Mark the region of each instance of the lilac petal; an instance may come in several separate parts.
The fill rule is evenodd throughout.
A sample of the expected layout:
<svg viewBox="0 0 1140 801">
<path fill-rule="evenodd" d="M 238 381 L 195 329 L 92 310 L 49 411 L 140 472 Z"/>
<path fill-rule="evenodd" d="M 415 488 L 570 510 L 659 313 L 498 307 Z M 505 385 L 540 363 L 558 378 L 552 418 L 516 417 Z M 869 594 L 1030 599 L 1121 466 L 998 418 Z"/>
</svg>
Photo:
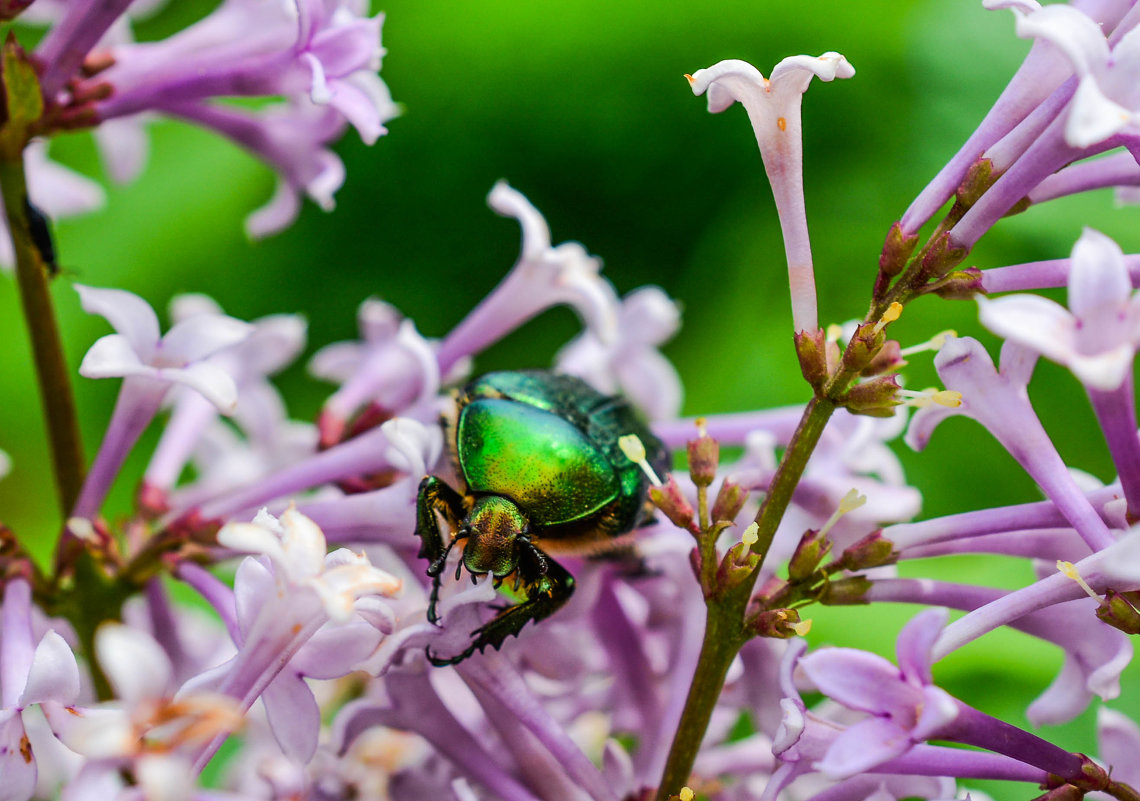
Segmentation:
<svg viewBox="0 0 1140 801">
<path fill-rule="evenodd" d="M 31 587 L 28 580 L 13 578 L 7 582 L 3 589 L 3 601 L 0 605 L 0 630 L 4 636 L 0 643 L 0 708 L 14 708 L 18 706 L 20 697 L 24 693 L 33 662 L 35 650 L 32 627 L 31 606 Z"/>
<path fill-rule="evenodd" d="M 87 378 L 109 378 L 148 373 L 152 371 L 142 363 L 138 354 L 128 339 L 120 334 L 109 334 L 98 339 L 88 350 L 79 368 L 79 374 Z"/>
<path fill-rule="evenodd" d="M 544 217 L 529 201 L 522 193 L 509 186 L 506 181 L 500 180 L 493 187 L 487 198 L 488 205 L 499 214 L 515 218 L 520 225 L 522 233 L 522 242 L 521 255 L 523 259 L 539 261 L 551 247 L 551 236 L 549 227 Z"/>
<path fill-rule="evenodd" d="M 882 763 L 905 754 L 913 745 L 908 732 L 893 722 L 883 718 L 871 717 L 852 726 L 835 738 L 823 759 L 816 763 L 814 767 L 829 778 L 836 779 L 849 777 L 869 770 Z"/>
<path fill-rule="evenodd" d="M 896 657 L 903 677 L 914 686 L 921 687 L 932 683 L 931 664 L 931 649 L 948 621 L 948 611 L 944 608 L 927 609 L 920 613 L 907 623 L 898 636 L 896 643 Z"/>
<path fill-rule="evenodd" d="M 1068 365 L 1074 354 L 1076 322 L 1072 314 L 1058 303 L 1036 295 L 1013 295 L 996 299 L 978 298 L 980 321 L 997 335 L 1008 339 L 1013 338 L 1052 360 Z"/>
<path fill-rule="evenodd" d="M 0 710 L 0 776 L 4 777 L 0 784 L 0 801 L 25 801 L 31 798 L 35 789 L 37 780 L 37 766 L 26 735 L 22 719 L 18 710 Z"/>
<path fill-rule="evenodd" d="M 80 679 L 78 667 L 75 657 L 65 639 L 52 629 L 46 633 L 36 648 L 27 682 L 20 698 L 19 706 L 24 707 L 51 700 L 67 705 L 73 704 L 78 699 L 80 688 Z"/>
<path fill-rule="evenodd" d="M 1140 760 L 1136 759 L 1140 751 L 1140 727 L 1126 715 L 1106 707 L 1102 707 L 1098 710 L 1097 725 L 1097 733 L 1100 760 L 1109 768 L 1114 780 L 1123 782 L 1135 787 L 1140 781 Z"/>
<path fill-rule="evenodd" d="M 262 697 L 270 726 L 278 743 L 287 757 L 305 763 L 309 762 L 316 750 L 320 728 L 320 710 L 311 690 L 299 674 L 288 668 L 279 673 L 263 692 Z"/>
<path fill-rule="evenodd" d="M 252 239 L 260 239 L 281 231 L 288 227 L 298 216 L 301 204 L 299 190 L 284 178 L 278 180 L 275 191 L 269 202 L 248 215 L 245 221 L 246 232 Z"/>
<path fill-rule="evenodd" d="M 927 686 L 923 688 L 923 698 L 919 719 L 909 733 L 912 740 L 919 742 L 938 737 L 946 725 L 954 721 L 958 716 L 960 708 L 959 702 L 939 687 Z"/>
<path fill-rule="evenodd" d="M 1128 109 L 1113 101 L 1103 92 L 1100 84 L 1091 76 L 1086 76 L 1080 80 L 1070 105 L 1070 110 L 1065 129 L 1065 139 L 1068 144 L 1080 148 L 1087 148 L 1104 141 L 1122 130 L 1128 123 L 1132 115 Z"/>
<path fill-rule="evenodd" d="M 173 669 L 169 658 L 158 643 L 146 632 L 108 621 L 100 626 L 96 634 L 96 652 L 98 660 L 114 690 L 116 696 L 130 706 L 135 706 L 149 699 L 157 699 L 166 696 L 173 677 Z"/>
<path fill-rule="evenodd" d="M 1122 250 L 1113 240 L 1096 230 L 1086 227 L 1074 247 L 1071 255 L 1072 261 L 1068 284 L 1068 306 L 1077 317 L 1104 312 L 1108 308 L 1118 308 L 1126 304 L 1132 293 L 1132 286 Z"/>
<path fill-rule="evenodd" d="M 103 316 L 119 334 L 125 337 L 140 360 L 148 361 L 161 337 L 157 317 L 149 304 L 137 295 L 123 290 L 97 288 L 76 284 L 75 289 L 79 293 L 82 307 L 87 312 Z"/>
<path fill-rule="evenodd" d="M 25 150 L 28 192 L 30 201 L 53 218 L 69 217 L 85 213 L 102 207 L 106 199 L 105 192 L 98 183 L 48 159 L 46 144 L 41 140 L 33 140 Z"/>
<path fill-rule="evenodd" d="M 823 648 L 802 658 L 799 663 L 812 682 L 823 693 L 848 708 L 896 717 L 902 722 L 913 719 L 916 707 L 921 703 L 921 693 L 919 689 L 903 682 L 899 669 L 878 655 L 850 648 Z"/>
<path fill-rule="evenodd" d="M 173 325 L 162 339 L 161 345 L 162 357 L 177 363 L 195 362 L 225 348 L 236 344 L 250 337 L 255 332 L 255 327 L 249 323 L 223 315 L 208 315 L 204 314 L 190 317 Z"/>
<path fill-rule="evenodd" d="M 356 130 L 366 145 L 373 144 L 388 131 L 382 122 L 395 116 L 396 109 L 384 84 L 376 75 L 368 75 L 376 79 L 375 83 L 358 81 L 355 76 L 334 81 L 330 102 L 349 122 Z"/>
<path fill-rule="evenodd" d="M 1078 661 L 1066 652 L 1061 670 L 1049 687 L 1031 703 L 1026 712 L 1027 719 L 1035 726 L 1060 724 L 1073 719 L 1087 708 L 1092 696 L 1084 681 L 1084 673 Z"/>
<path fill-rule="evenodd" d="M 236 410 L 238 397 L 237 387 L 232 377 L 224 369 L 208 362 L 199 362 L 180 368 L 165 369 L 158 372 L 163 379 L 187 385 L 198 392 L 215 406 L 223 414 L 231 414 Z"/>
<path fill-rule="evenodd" d="M 298 652 L 290 662 L 290 669 L 307 677 L 315 679 L 330 679 L 341 678 L 354 670 L 356 666 L 372 654 L 380 642 L 382 635 L 369 623 L 360 621 L 346 624 L 322 627 Z"/>
<path fill-rule="evenodd" d="M 1017 35 L 1022 38 L 1041 38 L 1050 42 L 1065 54 L 1079 75 L 1087 75 L 1099 65 L 1105 64 L 1109 58 L 1109 48 L 1105 35 L 1100 26 L 1084 13 L 1070 6 L 1059 4 L 1044 7 L 1032 14 L 1018 16 L 1016 25 Z"/>
<path fill-rule="evenodd" d="M 140 174 L 149 157 L 149 137 L 145 129 L 144 114 L 125 118 L 104 120 L 92 132 L 105 168 L 112 181 L 118 184 L 132 183 Z"/>
<path fill-rule="evenodd" d="M 309 362 L 308 371 L 312 376 L 330 382 L 343 383 L 352 377 L 365 356 L 366 350 L 359 342 L 340 342 L 325 346 L 316 353 Z"/>
</svg>

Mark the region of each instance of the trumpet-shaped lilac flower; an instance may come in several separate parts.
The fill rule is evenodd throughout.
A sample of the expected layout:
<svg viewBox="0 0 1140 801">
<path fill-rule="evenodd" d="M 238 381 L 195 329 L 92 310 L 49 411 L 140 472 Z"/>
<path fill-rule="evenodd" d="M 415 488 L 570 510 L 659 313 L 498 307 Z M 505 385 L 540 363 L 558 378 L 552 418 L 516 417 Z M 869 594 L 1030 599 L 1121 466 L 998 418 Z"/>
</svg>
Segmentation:
<svg viewBox="0 0 1140 801">
<path fill-rule="evenodd" d="M 550 230 L 543 216 L 521 193 L 501 181 L 492 188 L 487 201 L 497 213 L 517 219 L 522 229 L 522 246 L 518 261 L 499 285 L 443 339 L 437 354 L 441 373 L 446 374 L 462 359 L 483 349 L 542 311 L 558 304 L 570 304 L 602 342 L 609 343 L 616 339 L 619 302 L 612 285 L 600 276 L 601 262 L 589 255 L 581 244 L 571 241 L 552 247 Z"/>
<path fill-rule="evenodd" d="M 1082 11 L 1067 4 L 1055 4 L 1018 14 L 1017 30 L 1020 36 L 1048 40 L 1067 57 L 1078 80 L 1076 91 L 1069 105 L 1064 132 L 1065 141 L 1073 147 L 1090 147 L 1136 124 L 1140 110 L 1140 96 L 1137 92 L 1134 77 L 1140 62 L 1140 36 L 1135 31 L 1135 18 L 1127 19 L 1114 30 L 1108 31 Z"/>
<path fill-rule="evenodd" d="M 1030 404 L 1027 387 L 1037 356 L 1017 343 L 1009 341 L 1003 346 L 998 370 L 980 343 L 970 337 L 948 339 L 936 358 L 935 365 L 947 389 L 961 392 L 962 404 L 955 408 L 932 404 L 916 411 L 906 435 L 906 442 L 918 451 L 924 447 L 937 424 L 955 414 L 965 415 L 982 424 L 1025 469 L 1094 550 L 1109 547 L 1115 539 L 1106 525 L 1077 486 Z"/>
<path fill-rule="evenodd" d="M 1034 295 L 1014 295 L 995 299 L 979 298 L 981 322 L 1001 337 L 1017 342 L 1067 367 L 1089 388 L 1108 392 L 1117 390 L 1130 374 L 1140 336 L 1140 296 L 1134 293 L 1121 249 L 1108 237 L 1087 227 L 1072 250 L 1068 282 L 1069 310 L 1046 298 Z"/>
<path fill-rule="evenodd" d="M 171 37 L 158 42 L 126 44 L 110 49 L 116 63 L 93 80 L 113 85 L 115 92 L 96 106 L 101 119 L 110 119 L 164 106 L 172 99 L 183 104 L 220 96 L 253 95 L 304 97 L 319 105 L 328 105 L 353 124 L 368 145 L 386 132 L 382 124 L 397 112 L 378 73 L 384 51 L 379 41 L 383 16 L 363 17 L 367 5 L 353 0 L 228 0 L 209 16 Z"/>
<path fill-rule="evenodd" d="M 309 370 L 316 377 L 342 385 L 325 402 L 318 424 L 324 444 L 331 445 L 341 440 L 349 420 L 366 404 L 374 404 L 382 415 L 403 410 L 436 396 L 441 382 L 439 367 L 432 345 L 419 334 L 412 321 L 404 318 L 392 305 L 370 297 L 358 308 L 357 319 L 362 341 L 333 343 L 319 350 L 310 361 Z"/>
<path fill-rule="evenodd" d="M 658 287 L 648 286 L 636 290 L 623 298 L 618 313 L 617 336 L 611 343 L 605 343 L 589 328 L 561 349 L 555 358 L 556 369 L 581 377 L 601 391 L 611 394 L 620 394 L 629 399 L 651 420 L 664 420 L 676 418 L 680 411 L 682 396 L 681 383 L 675 367 L 656 349 L 675 334 L 680 324 L 680 312 L 677 304 Z"/>
<path fill-rule="evenodd" d="M 829 648 L 819 650 L 801 659 L 800 664 L 810 679 L 822 692 L 847 707 L 869 713 L 870 717 L 853 725 L 836 738 L 817 768 L 831 777 L 853 776 L 907 752 L 913 745 L 935 736 L 958 716 L 958 703 L 944 691 L 933 685 L 930 670 L 930 649 L 945 624 L 946 610 L 932 609 L 917 615 L 901 632 L 898 639 L 898 669 L 881 657 L 853 649 Z"/>
<path fill-rule="evenodd" d="M 106 317 L 117 332 L 98 339 L 86 353 L 79 371 L 86 378 L 124 377 L 124 381 L 103 443 L 74 507 L 73 516 L 86 518 L 95 514 L 128 452 L 158 410 L 169 389 L 176 384 L 184 385 L 202 395 L 222 413 L 231 413 L 237 405 L 237 390 L 234 379 L 224 369 L 208 360 L 212 355 L 245 339 L 255 330 L 248 324 L 223 315 L 196 316 L 175 325 L 161 336 L 156 315 L 146 302 L 130 292 L 76 285 L 84 310 Z"/>
<path fill-rule="evenodd" d="M 321 713 L 304 677 L 333 678 L 347 674 L 373 652 L 395 621 L 378 597 L 398 593 L 402 583 L 392 575 L 372 566 L 367 557 L 343 549 L 327 554 L 325 536 L 314 523 L 290 507 L 278 520 L 264 511 L 250 524 L 229 523 L 218 534 L 218 544 L 237 551 L 262 555 L 243 560 L 235 580 L 232 602 L 219 596 L 219 603 L 234 603 L 236 656 L 185 684 L 181 692 L 209 690 L 235 698 L 241 710 L 247 710 L 258 697 L 262 698 L 276 739 L 287 754 L 305 763 L 316 750 Z M 197 754 L 196 765 L 201 768 L 225 738 L 218 737 Z"/>
<path fill-rule="evenodd" d="M 794 331 L 813 331 L 818 328 L 815 283 L 803 192 L 801 107 L 802 96 L 814 76 L 826 81 L 854 76 L 855 70 L 840 53 L 828 52 L 816 57 L 803 55 L 788 57 L 774 67 L 770 78 L 766 78 L 751 64 L 736 59 L 722 61 L 708 68 L 696 71 L 689 79 L 694 95 L 708 94 L 708 110 L 713 113 L 720 112 L 739 101 L 748 113 L 774 195 L 784 240 L 789 272 Z"/>
<path fill-rule="evenodd" d="M 80 695 L 80 675 L 78 665 L 70 648 L 59 633 L 49 630 L 38 642 L 34 641 L 31 616 L 31 588 L 25 580 L 15 577 L 5 584 L 0 625 L 4 638 L 0 644 L 0 773 L 4 778 L 4 786 L 0 793 L 5 799 L 24 801 L 32 796 L 37 784 L 37 763 L 24 718 L 36 706 L 40 707 L 53 729 L 71 746 L 77 746 L 76 739 L 68 736 L 68 719 L 84 717 L 87 711 L 74 707 Z"/>
<path fill-rule="evenodd" d="M 1140 294 L 1134 294 L 1122 251 L 1111 239 L 1087 227 L 1073 249 L 1068 281 L 1070 309 L 1037 295 L 1014 295 L 992 300 L 979 298 L 982 323 L 1001 336 L 1018 343 L 1068 367 L 1086 388 L 1119 472 L 1130 510 L 1140 511 L 1140 453 L 1131 376 L 1137 346 L 1140 342 Z"/>
<path fill-rule="evenodd" d="M 304 347 L 306 339 L 306 323 L 299 315 L 278 314 L 252 321 L 250 335 L 234 346 L 221 349 L 205 359 L 206 363 L 219 367 L 233 379 L 238 395 L 232 415 L 251 443 L 251 448 L 259 448 L 264 455 L 275 453 L 284 456 L 301 435 L 299 429 L 288 424 L 282 399 L 267 378 L 292 362 Z M 173 412 L 145 474 L 146 490 L 165 493 L 173 486 L 190 455 L 203 441 L 204 436 L 219 413 L 218 408 L 199 393 L 177 387 L 168 400 Z M 202 315 L 223 316 L 220 307 L 205 295 L 185 295 L 174 298 L 171 305 L 171 316 L 176 324 Z M 216 437 L 225 436 L 214 429 Z M 309 446 L 316 444 L 308 437 Z"/>
</svg>

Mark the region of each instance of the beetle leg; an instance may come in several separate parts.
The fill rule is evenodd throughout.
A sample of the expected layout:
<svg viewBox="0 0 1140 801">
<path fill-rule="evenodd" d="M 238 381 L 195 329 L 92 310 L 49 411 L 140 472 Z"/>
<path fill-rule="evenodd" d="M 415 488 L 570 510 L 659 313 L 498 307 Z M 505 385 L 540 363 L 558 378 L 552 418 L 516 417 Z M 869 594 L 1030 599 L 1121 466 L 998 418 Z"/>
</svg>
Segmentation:
<svg viewBox="0 0 1140 801">
<path fill-rule="evenodd" d="M 427 618 L 434 623 L 438 621 L 436 610 L 440 585 L 440 576 L 445 566 L 447 557 L 458 536 L 453 537 L 445 546 L 436 514 L 437 509 L 453 528 L 457 528 L 465 512 L 462 497 L 446 483 L 434 476 L 426 476 L 420 483 L 417 502 L 416 536 L 420 538 L 421 544 L 418 556 L 429 560 L 428 575 L 433 579 Z"/>
<path fill-rule="evenodd" d="M 521 561 L 519 569 L 527 573 L 523 580 L 527 595 L 527 600 L 498 613 L 494 618 L 474 632 L 476 636 L 469 648 L 459 655 L 446 659 L 441 659 L 429 653 L 429 660 L 435 665 L 456 664 L 469 656 L 476 650 L 482 651 L 489 646 L 498 650 L 507 637 L 516 636 L 529 621 L 539 621 L 548 617 L 560 608 L 573 593 L 574 580 L 568 571 L 552 559 L 542 558 L 545 573 L 537 573 L 538 564 L 529 560 Z"/>
</svg>

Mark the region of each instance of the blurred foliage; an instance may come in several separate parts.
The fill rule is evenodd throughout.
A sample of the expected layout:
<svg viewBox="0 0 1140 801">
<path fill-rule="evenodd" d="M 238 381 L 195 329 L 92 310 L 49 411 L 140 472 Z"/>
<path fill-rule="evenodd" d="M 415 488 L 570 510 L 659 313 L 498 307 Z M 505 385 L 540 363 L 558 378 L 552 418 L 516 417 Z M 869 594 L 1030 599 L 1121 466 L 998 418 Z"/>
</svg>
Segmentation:
<svg viewBox="0 0 1140 801">
<path fill-rule="evenodd" d="M 525 193 L 548 218 L 556 242 L 576 238 L 605 260 L 606 273 L 622 294 L 644 283 L 658 283 L 684 304 L 684 329 L 665 349 L 686 382 L 686 413 L 713 413 L 803 402 L 807 393 L 793 358 L 783 250 L 774 209 L 751 130 L 740 108 L 711 117 L 681 76 L 727 57 L 749 59 L 765 72 L 784 55 L 839 50 L 859 71 L 852 80 L 813 84 L 804 100 L 805 183 L 823 322 L 841 321 L 863 315 L 884 233 L 985 113 L 1027 50 L 1007 12 L 985 12 L 977 1 L 950 3 L 880 0 L 666 4 L 641 0 L 546 3 L 482 0 L 441 4 L 394 0 L 386 3 L 384 78 L 406 113 L 389 124 L 391 133 L 369 149 L 350 131 L 337 147 L 349 174 L 332 215 L 307 204 L 298 223 L 278 237 L 250 243 L 240 221 L 272 193 L 273 177 L 265 166 L 210 133 L 163 120 L 153 124 L 150 165 L 135 185 L 111 188 L 105 210 L 57 225 L 58 252 L 67 276 L 53 288 L 73 365 L 107 326 L 80 311 L 71 281 L 132 289 L 162 310 L 175 293 L 201 290 L 241 319 L 292 310 L 309 318 L 311 348 L 355 336 L 355 308 L 371 294 L 397 305 L 428 336 L 442 336 L 498 281 L 517 256 L 518 226 L 486 209 L 485 194 L 500 177 Z M 58 523 L 27 343 L 12 281 L 0 279 L 0 371 L 6 388 L 0 410 L 0 446 L 14 457 L 15 472 L 0 484 L 0 517 L 24 536 L 49 541 Z M 926 516 L 1037 499 L 1034 484 L 983 430 L 968 420 L 944 423 L 923 455 L 898 447 L 910 480 L 924 493 Z M 939 666 L 948 689 L 1011 721 L 1024 723 L 1023 706 L 1055 676 L 1061 654 L 1053 647 L 1013 633 L 984 640 Z M 1048 205 L 1004 222 L 977 247 L 969 262 L 986 267 L 1067 255 L 1084 224 L 1094 225 L 1135 251 L 1136 210 L 1113 208 L 1111 194 L 1103 192 Z M 1114 472 L 1084 395 L 1066 371 L 1042 363 L 1033 387 L 1033 399 L 1066 460 L 1106 481 Z M 544 365 L 579 326 L 570 312 L 557 309 L 480 355 L 477 370 Z M 895 633 L 912 608 L 867 615 L 859 608 L 818 614 L 814 639 L 891 650 Z M 980 337 L 996 354 L 995 339 L 979 333 L 974 305 L 929 299 L 914 304 L 891 330 L 906 346 L 948 327 Z M 1030 579 L 1026 566 L 1011 561 L 945 560 L 904 568 L 906 574 L 1015 586 Z M 77 393 L 88 452 L 95 453 L 118 383 L 78 380 Z M 302 361 L 279 380 L 295 417 L 311 419 L 329 389 L 305 376 Z M 212 6 L 183 0 L 137 28 L 140 38 L 164 37 Z M 52 156 L 90 175 L 102 175 L 89 135 L 57 139 Z M 124 511 L 144 465 L 150 433 L 113 495 L 111 511 Z M 916 357 L 905 378 L 916 389 L 937 381 L 928 355 Z M 1092 717 L 1087 712 L 1060 741 L 1091 750 Z M 1135 715 L 1140 700 L 1126 697 L 1115 704 Z"/>
</svg>

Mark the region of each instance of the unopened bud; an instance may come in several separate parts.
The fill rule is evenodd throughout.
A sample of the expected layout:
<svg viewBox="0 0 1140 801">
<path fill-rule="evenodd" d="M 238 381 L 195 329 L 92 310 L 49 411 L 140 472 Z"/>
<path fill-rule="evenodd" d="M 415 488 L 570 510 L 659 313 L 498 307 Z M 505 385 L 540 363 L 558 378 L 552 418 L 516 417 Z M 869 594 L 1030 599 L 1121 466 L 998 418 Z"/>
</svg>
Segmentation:
<svg viewBox="0 0 1140 801">
<path fill-rule="evenodd" d="M 671 473 L 664 484 L 657 486 L 650 487 L 649 494 L 650 499 L 659 510 L 672 522 L 678 527 L 698 535 L 699 530 L 694 523 L 695 511 L 684 495 Z"/>
<path fill-rule="evenodd" d="M 830 581 L 826 584 L 820 597 L 820 602 L 826 605 L 834 606 L 849 605 L 860 605 L 868 603 L 867 595 L 873 583 L 864 576 L 853 576 Z"/>
<path fill-rule="evenodd" d="M 1105 623 L 1127 634 L 1140 634 L 1140 611 L 1123 595 L 1114 590 L 1108 589 L 1102 602 L 1096 611 L 1096 616 Z"/>
<path fill-rule="evenodd" d="M 879 351 L 867 364 L 861 371 L 861 375 L 868 377 L 894 372 L 907 364 L 906 360 L 902 357 L 900 344 L 894 340 L 887 340 Z"/>
<path fill-rule="evenodd" d="M 749 491 L 727 477 L 722 483 L 715 498 L 711 512 L 712 521 L 734 521 L 746 502 Z"/>
<path fill-rule="evenodd" d="M 761 559 L 761 554 L 751 551 L 751 543 L 743 539 L 729 548 L 718 567 L 716 579 L 716 586 L 718 590 L 723 591 L 735 587 L 748 580 Z"/>
<path fill-rule="evenodd" d="M 0 0 L 0 20 L 9 21 L 14 19 L 32 4 L 33 0 Z"/>
<path fill-rule="evenodd" d="M 840 403 L 852 413 L 876 417 L 891 417 L 894 413 L 894 408 L 902 402 L 898 394 L 900 389 L 897 376 L 889 375 L 864 381 L 854 385 L 840 398 Z"/>
<path fill-rule="evenodd" d="M 970 208 L 993 184 L 999 176 L 994 173 L 992 161 L 988 158 L 981 158 L 970 166 L 965 177 L 956 191 L 956 202 L 966 209 Z"/>
<path fill-rule="evenodd" d="M 904 236 L 900 222 L 895 222 L 889 229 L 879 261 L 880 272 L 888 279 L 896 276 L 903 271 L 919 240 L 918 234 Z"/>
<path fill-rule="evenodd" d="M 959 264 L 963 261 L 969 251 L 962 247 L 951 247 L 949 231 L 940 236 L 927 251 L 922 261 L 922 276 L 929 278 L 940 278 L 947 275 Z"/>
<path fill-rule="evenodd" d="M 808 530 L 801 539 L 789 562 L 788 568 L 789 580 L 793 582 L 805 581 L 815 572 L 819 565 L 831 549 L 832 543 L 825 535 L 821 535 L 819 531 Z"/>
<path fill-rule="evenodd" d="M 757 636 L 782 639 L 787 639 L 797 636 L 805 636 L 811 628 L 811 620 L 801 620 L 798 611 L 794 609 L 786 608 L 761 611 L 747 623 L 749 629 L 754 632 Z"/>
<path fill-rule="evenodd" d="M 976 267 L 970 267 L 965 269 L 953 271 L 944 278 L 921 289 L 924 294 L 934 294 L 944 299 L 959 300 L 968 300 L 987 293 L 982 284 L 982 271 Z"/>
<path fill-rule="evenodd" d="M 799 331 L 794 336 L 794 342 L 803 377 L 815 390 L 821 390 L 826 384 L 830 376 L 827 357 L 827 343 L 822 329 L 817 329 L 813 331 Z"/>
<path fill-rule="evenodd" d="M 893 542 L 883 537 L 881 530 L 877 530 L 847 548 L 843 553 L 840 559 L 841 566 L 846 570 L 855 571 L 896 563 L 900 554 L 895 550 Z"/>
<path fill-rule="evenodd" d="M 687 443 L 687 447 L 690 475 L 695 485 L 699 487 L 707 487 L 715 478 L 719 460 L 719 443 L 707 434 L 704 425 L 704 421 L 701 417 L 697 422 L 699 433 L 698 438 Z"/>
<path fill-rule="evenodd" d="M 1085 795 L 1085 791 L 1071 784 L 1063 784 L 1049 790 L 1045 793 L 1036 797 L 1033 801 L 1082 801 Z"/>
</svg>

